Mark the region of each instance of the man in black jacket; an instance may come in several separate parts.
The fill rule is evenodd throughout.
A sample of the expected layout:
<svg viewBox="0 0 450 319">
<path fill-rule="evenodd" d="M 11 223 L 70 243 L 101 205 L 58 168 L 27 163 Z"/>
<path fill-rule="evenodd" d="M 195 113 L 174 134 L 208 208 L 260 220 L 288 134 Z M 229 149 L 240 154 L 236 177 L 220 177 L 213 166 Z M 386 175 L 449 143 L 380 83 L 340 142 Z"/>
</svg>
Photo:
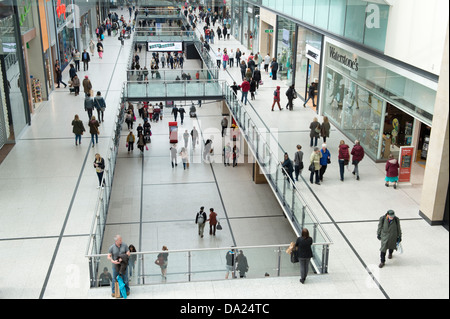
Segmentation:
<svg viewBox="0 0 450 319">
<path fill-rule="evenodd" d="M 82 54 L 82 60 L 84 68 L 84 71 L 88 70 L 88 64 L 90 61 L 90 57 L 89 53 L 85 49 Z"/>
<path fill-rule="evenodd" d="M 198 232 L 200 237 L 203 238 L 204 228 L 206 224 L 207 218 L 207 216 L 205 212 L 204 211 L 204 207 L 201 207 L 200 210 L 201 211 L 197 213 L 195 222 L 198 226 Z"/>
</svg>

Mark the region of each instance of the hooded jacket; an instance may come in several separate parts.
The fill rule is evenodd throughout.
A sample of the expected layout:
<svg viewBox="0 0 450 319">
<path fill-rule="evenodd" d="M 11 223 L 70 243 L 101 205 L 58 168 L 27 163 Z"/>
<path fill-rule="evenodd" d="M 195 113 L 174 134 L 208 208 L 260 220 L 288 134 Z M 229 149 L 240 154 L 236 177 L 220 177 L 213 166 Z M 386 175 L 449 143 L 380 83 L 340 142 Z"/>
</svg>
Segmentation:
<svg viewBox="0 0 450 319">
<path fill-rule="evenodd" d="M 385 168 L 387 177 L 397 177 L 398 175 L 399 164 L 397 160 L 398 159 L 390 159 L 386 164 Z"/>
</svg>

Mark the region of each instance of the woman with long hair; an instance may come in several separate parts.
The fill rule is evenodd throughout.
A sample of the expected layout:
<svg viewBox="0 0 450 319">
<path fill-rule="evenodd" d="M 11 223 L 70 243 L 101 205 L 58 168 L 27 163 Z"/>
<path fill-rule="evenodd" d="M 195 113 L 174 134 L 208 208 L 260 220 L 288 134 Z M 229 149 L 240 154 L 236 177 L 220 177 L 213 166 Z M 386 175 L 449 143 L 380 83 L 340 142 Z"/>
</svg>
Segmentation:
<svg viewBox="0 0 450 319">
<path fill-rule="evenodd" d="M 313 241 L 311 237 L 309 236 L 309 232 L 307 228 L 303 228 L 301 236 L 297 240 L 295 246 L 298 251 L 298 258 L 300 266 L 300 283 L 304 284 L 308 273 L 310 260 L 313 256 L 311 246 L 312 248 Z"/>
</svg>

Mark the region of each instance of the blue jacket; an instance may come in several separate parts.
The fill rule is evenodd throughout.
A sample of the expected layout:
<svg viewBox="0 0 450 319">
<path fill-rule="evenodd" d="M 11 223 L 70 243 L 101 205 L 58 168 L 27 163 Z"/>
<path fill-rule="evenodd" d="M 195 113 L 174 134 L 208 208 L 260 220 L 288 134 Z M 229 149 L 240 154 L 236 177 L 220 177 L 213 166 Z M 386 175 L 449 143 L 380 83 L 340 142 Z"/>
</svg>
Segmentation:
<svg viewBox="0 0 450 319">
<path fill-rule="evenodd" d="M 323 149 L 323 148 L 320 150 L 322 154 L 322 158 L 320 160 L 320 165 L 324 166 L 327 165 L 328 165 L 328 158 L 329 156 L 331 160 L 331 155 L 328 149 L 327 148 L 325 152 Z"/>
</svg>

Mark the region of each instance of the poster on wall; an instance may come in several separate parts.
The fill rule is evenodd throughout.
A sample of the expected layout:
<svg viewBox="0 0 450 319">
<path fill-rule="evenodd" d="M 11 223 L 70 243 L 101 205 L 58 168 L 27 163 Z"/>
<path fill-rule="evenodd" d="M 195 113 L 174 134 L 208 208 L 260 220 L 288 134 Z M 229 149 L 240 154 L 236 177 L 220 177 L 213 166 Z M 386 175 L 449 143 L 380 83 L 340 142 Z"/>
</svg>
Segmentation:
<svg viewBox="0 0 450 319">
<path fill-rule="evenodd" d="M 399 182 L 402 183 L 410 183 L 411 181 L 412 166 L 412 162 L 414 151 L 414 147 L 410 146 L 406 146 L 408 147 L 401 147 L 400 150 L 400 156 L 399 163 L 400 161 L 399 178 Z"/>
<path fill-rule="evenodd" d="M 179 52 L 183 51 L 183 49 L 182 42 L 148 42 L 147 49 L 148 52 Z"/>
</svg>

